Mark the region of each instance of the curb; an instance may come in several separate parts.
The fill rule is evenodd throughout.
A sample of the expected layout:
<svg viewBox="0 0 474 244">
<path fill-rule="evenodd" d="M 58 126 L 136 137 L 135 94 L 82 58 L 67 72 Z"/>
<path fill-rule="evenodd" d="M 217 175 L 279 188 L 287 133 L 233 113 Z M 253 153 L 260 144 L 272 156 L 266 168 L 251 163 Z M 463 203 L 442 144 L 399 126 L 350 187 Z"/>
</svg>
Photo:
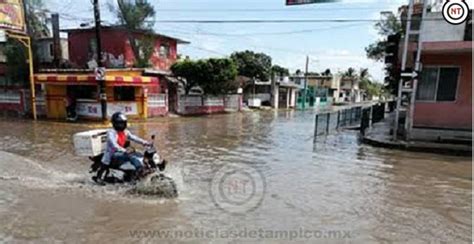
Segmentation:
<svg viewBox="0 0 474 244">
<path fill-rule="evenodd" d="M 436 147 L 425 145 L 417 145 L 411 144 L 404 142 L 398 143 L 378 140 L 374 139 L 369 136 L 362 137 L 362 142 L 375 147 L 379 147 L 395 149 L 410 151 L 415 152 L 423 152 L 439 154 L 458 156 L 472 156 L 472 150 L 467 150 L 460 148 L 447 148 L 440 145 L 440 147 Z"/>
</svg>

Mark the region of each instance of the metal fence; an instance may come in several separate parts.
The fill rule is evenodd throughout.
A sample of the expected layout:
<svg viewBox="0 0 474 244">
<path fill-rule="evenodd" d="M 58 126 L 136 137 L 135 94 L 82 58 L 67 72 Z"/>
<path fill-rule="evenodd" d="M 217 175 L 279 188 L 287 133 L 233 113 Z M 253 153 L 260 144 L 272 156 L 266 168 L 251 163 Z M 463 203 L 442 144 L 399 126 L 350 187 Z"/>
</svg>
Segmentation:
<svg viewBox="0 0 474 244">
<path fill-rule="evenodd" d="M 342 128 L 357 125 L 360 123 L 362 115 L 362 107 L 354 107 L 350 108 L 344 109 L 337 111 L 324 113 L 316 114 L 315 120 L 315 124 L 314 139 L 316 140 L 317 136 L 329 134 Z"/>
<path fill-rule="evenodd" d="M 315 119 L 314 140 L 316 141 L 318 136 L 325 135 L 338 131 L 340 129 L 352 127 L 360 129 L 361 133 L 364 134 L 367 128 L 369 128 L 374 123 L 382 121 L 385 117 L 387 102 L 384 102 L 371 105 L 354 107 L 343 109 L 336 111 L 324 113 L 316 114 Z"/>
</svg>

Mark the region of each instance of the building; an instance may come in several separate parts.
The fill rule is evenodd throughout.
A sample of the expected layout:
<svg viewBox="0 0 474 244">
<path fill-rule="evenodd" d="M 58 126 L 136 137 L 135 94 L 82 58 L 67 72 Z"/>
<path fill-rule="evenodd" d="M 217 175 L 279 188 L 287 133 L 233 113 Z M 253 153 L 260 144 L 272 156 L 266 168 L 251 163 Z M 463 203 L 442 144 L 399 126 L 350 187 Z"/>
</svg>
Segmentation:
<svg viewBox="0 0 474 244">
<path fill-rule="evenodd" d="M 416 98 L 414 103 L 413 124 L 411 139 L 418 140 L 471 140 L 472 120 L 472 16 L 465 22 L 459 25 L 452 25 L 445 21 L 437 5 L 424 15 L 420 33 L 422 45 L 421 54 L 421 62 L 422 66 L 421 75 L 416 87 Z M 417 45 L 413 41 L 409 46 L 408 53 L 416 53 Z M 414 55 L 408 55 L 408 67 L 414 67 Z M 414 13 L 419 14 L 419 6 Z M 423 21 L 428 18 L 431 21 Z"/>
<path fill-rule="evenodd" d="M 341 76 L 337 74 L 331 74 L 329 75 L 307 75 L 308 81 L 308 93 L 310 97 L 310 102 L 313 101 L 316 105 L 314 106 L 331 106 L 334 102 L 338 102 L 339 100 Z"/>
<path fill-rule="evenodd" d="M 151 49 L 151 53 L 146 68 L 137 68 L 136 60 L 128 37 L 129 31 L 121 26 L 104 26 L 101 33 L 102 43 L 102 61 L 106 68 L 105 81 L 108 106 L 107 110 L 108 116 L 117 111 L 122 111 L 132 117 L 141 118 L 164 115 L 168 112 L 168 104 L 171 96 L 177 96 L 177 93 L 168 94 L 169 85 L 165 77 L 170 74 L 170 67 L 177 59 L 177 45 L 187 43 L 179 39 L 155 33 L 140 31 L 134 31 L 130 33 L 138 43 L 146 41 L 148 46 L 138 45 L 144 48 L 139 50 L 140 55 Z M 66 118 L 65 102 L 66 98 L 71 97 L 77 101 L 77 109 L 78 115 L 87 118 L 99 118 L 101 114 L 97 83 L 95 77 L 94 70 L 97 66 L 96 55 L 97 48 L 94 27 L 63 30 L 68 34 L 68 44 L 69 66 L 73 68 L 63 69 L 44 69 L 39 73 L 35 74 L 35 82 L 44 86 L 47 118 L 57 119 Z"/>
<path fill-rule="evenodd" d="M 37 39 L 36 44 L 38 60 L 39 64 L 36 64 L 40 67 L 53 67 L 54 65 L 55 54 L 54 53 L 54 41 L 52 37 L 45 38 Z M 61 38 L 60 40 L 61 58 L 60 63 L 64 63 L 69 60 L 69 55 L 68 38 Z"/>
<path fill-rule="evenodd" d="M 272 106 L 275 108 L 288 109 L 292 108 L 296 108 L 297 104 L 296 105 L 298 93 L 300 89 L 300 84 L 297 84 L 291 81 L 290 77 L 274 77 L 274 81 L 272 97 Z"/>
<path fill-rule="evenodd" d="M 341 103 L 357 103 L 362 101 L 362 96 L 359 87 L 360 80 L 357 78 L 346 77 L 342 76 L 340 79 L 339 94 L 337 101 Z"/>
</svg>

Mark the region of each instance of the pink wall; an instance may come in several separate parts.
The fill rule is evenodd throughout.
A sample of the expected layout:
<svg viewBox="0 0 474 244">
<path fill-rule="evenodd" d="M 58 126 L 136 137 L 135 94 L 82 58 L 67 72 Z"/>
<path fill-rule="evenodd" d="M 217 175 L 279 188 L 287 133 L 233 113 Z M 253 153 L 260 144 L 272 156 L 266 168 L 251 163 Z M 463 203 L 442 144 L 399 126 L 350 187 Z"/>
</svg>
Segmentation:
<svg viewBox="0 0 474 244">
<path fill-rule="evenodd" d="M 452 65 L 461 67 L 461 72 L 457 90 L 456 101 L 452 102 L 423 102 L 417 101 L 415 107 L 414 122 L 414 126 L 423 127 L 433 127 L 459 129 L 472 129 L 472 54 L 470 53 L 458 54 L 427 54 L 422 56 L 422 62 L 424 66 L 431 65 Z"/>
<path fill-rule="evenodd" d="M 101 36 L 102 40 L 102 48 L 104 52 L 114 55 L 116 59 L 120 54 L 124 54 L 125 63 L 127 67 L 131 67 L 134 61 L 134 56 L 130 45 L 128 42 L 127 34 L 124 30 L 104 29 Z M 91 57 L 90 48 L 90 40 L 96 37 L 93 30 L 83 31 L 69 33 L 69 51 L 70 61 L 80 67 L 86 67 L 88 61 Z M 177 44 L 176 40 L 162 37 L 157 37 L 155 44 L 155 51 L 151 57 L 151 61 L 155 69 L 169 70 L 170 66 L 177 60 Z M 161 43 L 167 43 L 170 47 L 170 54 L 168 58 L 159 57 L 159 50 Z M 135 34 L 135 38 L 141 36 L 140 34 Z"/>
</svg>

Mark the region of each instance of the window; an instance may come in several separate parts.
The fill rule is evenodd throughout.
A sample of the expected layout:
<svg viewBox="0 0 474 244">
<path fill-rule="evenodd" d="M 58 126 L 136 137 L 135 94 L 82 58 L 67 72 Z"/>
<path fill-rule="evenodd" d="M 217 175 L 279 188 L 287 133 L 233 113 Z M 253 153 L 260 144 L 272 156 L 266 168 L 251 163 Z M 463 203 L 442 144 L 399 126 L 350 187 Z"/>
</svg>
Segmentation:
<svg viewBox="0 0 474 244">
<path fill-rule="evenodd" d="M 49 45 L 49 55 L 50 57 L 54 57 L 54 45 L 55 44 L 51 43 Z"/>
<path fill-rule="evenodd" d="M 67 86 L 67 94 L 75 98 L 76 99 L 90 99 L 94 100 L 97 99 L 98 91 L 97 92 L 98 87 L 96 86 L 88 86 L 74 85 L 70 85 L 72 86 Z"/>
<path fill-rule="evenodd" d="M 419 81 L 417 91 L 417 100 L 422 101 L 455 101 L 456 97 L 457 86 L 460 69 L 455 67 L 428 67 L 423 69 L 421 80 Z"/>
<path fill-rule="evenodd" d="M 170 53 L 170 46 L 167 44 L 160 44 L 160 49 L 159 51 L 160 57 L 167 58 L 169 57 Z"/>
<path fill-rule="evenodd" d="M 117 101 L 135 101 L 135 88 L 133 87 L 114 87 L 114 100 Z"/>
</svg>

